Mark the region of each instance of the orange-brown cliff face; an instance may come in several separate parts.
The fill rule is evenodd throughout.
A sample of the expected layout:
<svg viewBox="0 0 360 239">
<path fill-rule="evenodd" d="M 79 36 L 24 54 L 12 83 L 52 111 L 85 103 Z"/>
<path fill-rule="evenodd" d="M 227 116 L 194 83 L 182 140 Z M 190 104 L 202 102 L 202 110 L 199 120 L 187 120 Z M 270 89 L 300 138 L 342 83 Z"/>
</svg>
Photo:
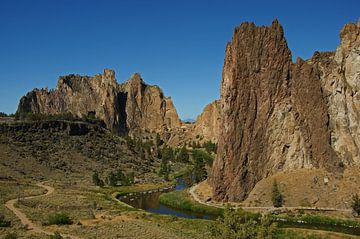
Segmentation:
<svg viewBox="0 0 360 239">
<path fill-rule="evenodd" d="M 221 108 L 220 107 L 220 100 L 216 100 L 206 106 L 203 111 L 197 118 L 192 130 L 194 136 L 198 135 L 202 136 L 204 141 L 208 141 L 217 142 L 219 133 L 220 121 Z"/>
<path fill-rule="evenodd" d="M 359 24 L 347 24 L 341 32 L 342 43 L 335 53 L 316 53 L 308 62 L 298 59 L 296 63 L 292 63 L 290 51 L 285 40 L 283 30 L 276 20 L 268 27 L 258 27 L 251 23 L 245 23 L 236 29 L 231 42 L 227 45 L 221 85 L 221 116 L 217 157 L 214 163 L 209 181 L 213 188 L 214 196 L 217 200 L 233 201 L 243 200 L 260 180 L 278 172 L 302 168 L 320 168 L 333 172 L 341 172 L 339 165 L 351 165 L 359 163 L 360 136 L 360 75 L 359 68 L 360 60 L 359 53 L 360 47 Z"/>
<path fill-rule="evenodd" d="M 49 91 L 45 89 L 40 90 L 36 89 L 30 92 L 25 96 L 21 98 L 18 108 L 18 114 L 30 112 L 48 114 L 56 114 L 68 112 L 80 117 L 86 116 L 90 113 L 95 113 L 96 117 L 104 121 L 108 128 L 121 133 L 125 133 L 134 134 L 146 131 L 151 132 L 155 132 L 174 127 L 180 127 L 181 123 L 174 106 L 170 98 L 165 97 L 161 89 L 157 86 L 150 86 L 144 83 L 139 74 L 135 74 L 123 84 L 117 84 L 114 71 L 105 69 L 103 74 L 92 77 L 75 75 L 71 75 L 60 77 L 56 89 Z"/>
</svg>

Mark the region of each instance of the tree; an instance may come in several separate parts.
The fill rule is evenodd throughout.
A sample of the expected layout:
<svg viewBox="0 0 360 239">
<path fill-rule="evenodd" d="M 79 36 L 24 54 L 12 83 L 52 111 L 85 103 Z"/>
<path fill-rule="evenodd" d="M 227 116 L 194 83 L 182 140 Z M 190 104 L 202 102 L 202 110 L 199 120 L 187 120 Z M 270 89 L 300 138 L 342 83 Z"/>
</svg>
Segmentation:
<svg viewBox="0 0 360 239">
<path fill-rule="evenodd" d="M 0 214 L 0 227 L 9 227 L 11 224 L 11 222 L 6 220 L 4 216 L 5 215 Z"/>
<path fill-rule="evenodd" d="M 280 190 L 276 181 L 276 179 L 273 183 L 272 190 L 272 200 L 274 207 L 282 207 L 284 200 L 283 196 Z"/>
<path fill-rule="evenodd" d="M 261 217 L 257 214 L 251 214 L 247 213 L 240 209 L 239 210 L 235 210 L 227 206 L 225 209 L 223 218 L 220 218 L 210 227 L 210 231 L 215 238 L 222 239 L 251 239 L 255 238 L 262 239 L 268 239 L 275 238 L 275 233 L 277 228 L 277 224 L 272 222 L 268 216 Z"/>
<path fill-rule="evenodd" d="M 193 173 L 195 180 L 195 182 L 199 182 L 203 180 L 207 177 L 207 173 L 205 165 L 206 158 L 207 158 L 205 154 L 207 154 L 201 150 L 193 150 L 193 162 L 194 164 Z"/>
<path fill-rule="evenodd" d="M 216 153 L 217 149 L 217 147 L 216 143 L 212 143 L 211 141 L 208 141 L 203 144 L 203 148 L 205 148 L 205 149 L 209 154 L 213 152 L 214 153 Z"/>
<path fill-rule="evenodd" d="M 117 177 L 113 172 L 110 172 L 108 178 L 109 185 L 115 187 L 113 186 L 117 186 L 117 180 L 118 182 Z"/>
<path fill-rule="evenodd" d="M 94 185 L 102 187 L 104 186 L 104 183 L 102 179 L 101 180 L 97 172 L 95 171 L 92 177 L 92 178 Z"/>
<path fill-rule="evenodd" d="M 357 193 L 355 195 L 354 194 L 352 198 L 352 202 L 351 206 L 354 212 L 359 216 L 360 214 L 360 199 Z"/>
<path fill-rule="evenodd" d="M 163 142 L 160 137 L 159 133 L 156 134 L 156 140 L 155 138 L 156 143 L 156 147 L 157 145 L 158 147 L 162 145 L 163 143 Z"/>
<path fill-rule="evenodd" d="M 189 155 L 188 151 L 184 145 L 180 150 L 176 157 L 177 161 L 185 163 L 188 163 L 189 161 Z"/>
</svg>

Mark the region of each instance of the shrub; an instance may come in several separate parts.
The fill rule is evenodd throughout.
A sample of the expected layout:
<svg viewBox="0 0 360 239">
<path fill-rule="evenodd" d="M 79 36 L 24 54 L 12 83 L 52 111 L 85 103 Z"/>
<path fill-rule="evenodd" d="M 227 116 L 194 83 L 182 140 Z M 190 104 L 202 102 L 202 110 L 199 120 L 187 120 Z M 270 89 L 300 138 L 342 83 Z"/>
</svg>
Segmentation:
<svg viewBox="0 0 360 239">
<path fill-rule="evenodd" d="M 97 172 L 95 171 L 92 177 L 92 182 L 93 180 L 94 185 L 102 187 L 104 186 L 104 184 L 103 180 L 101 180 Z"/>
<path fill-rule="evenodd" d="M 68 215 L 64 213 L 56 213 L 49 215 L 48 220 L 48 224 L 51 225 L 68 225 L 72 224 L 72 221 Z"/>
<path fill-rule="evenodd" d="M 17 234 L 13 233 L 7 233 L 9 234 L 5 235 L 4 239 L 17 239 L 18 238 Z"/>
<path fill-rule="evenodd" d="M 9 227 L 11 223 L 5 219 L 4 215 L 0 214 L 0 227 Z"/>
<path fill-rule="evenodd" d="M 353 194 L 352 201 L 353 199 L 351 206 L 354 212 L 358 215 L 360 215 L 360 199 L 358 195 L 359 194 L 355 194 L 354 196 Z"/>
<path fill-rule="evenodd" d="M 186 191 L 182 190 L 177 190 L 167 193 L 162 193 L 159 198 L 160 203 L 161 203 L 170 207 L 204 214 L 209 214 L 215 216 L 223 215 L 222 214 L 224 210 L 221 208 L 213 207 L 201 204 L 197 202 L 190 199 Z"/>
<path fill-rule="evenodd" d="M 184 145 L 180 150 L 176 157 L 177 161 L 185 163 L 188 163 L 189 161 L 189 155 L 188 151 Z"/>
<path fill-rule="evenodd" d="M 280 190 L 276 181 L 273 182 L 272 191 L 272 200 L 274 207 L 282 207 L 284 200 L 283 196 Z"/>
<path fill-rule="evenodd" d="M 277 224 L 272 222 L 269 217 L 264 216 L 260 218 L 248 217 L 246 213 L 242 210 L 235 210 L 229 207 L 226 207 L 223 218 L 218 218 L 215 224 L 210 227 L 210 231 L 215 238 L 222 239 L 228 239 L 267 238 L 274 238 L 277 228 Z"/>
</svg>

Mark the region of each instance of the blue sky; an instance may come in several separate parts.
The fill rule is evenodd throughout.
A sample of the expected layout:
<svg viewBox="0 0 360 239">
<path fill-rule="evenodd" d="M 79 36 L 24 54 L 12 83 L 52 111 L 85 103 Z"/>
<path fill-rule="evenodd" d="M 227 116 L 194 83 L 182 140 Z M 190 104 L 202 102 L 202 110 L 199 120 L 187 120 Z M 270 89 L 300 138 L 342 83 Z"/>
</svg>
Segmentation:
<svg viewBox="0 0 360 239">
<path fill-rule="evenodd" d="M 356 22 L 360 16 L 360 0 L 326 1 L 244 1 L 148 0 L 119 0 L 115 1 L 77 0 L 0 0 L 0 110 L 8 113 L 15 112 L 20 97 L 33 88 L 54 87 L 59 76 L 71 73 L 90 75 L 101 73 L 104 68 L 115 69 L 118 82 L 124 81 L 135 72 L 139 72 L 147 83 L 159 85 L 164 91 L 166 95 L 171 96 L 181 118 L 195 118 L 202 110 L 205 105 L 218 98 L 226 42 L 231 39 L 233 29 L 243 21 L 252 21 L 259 25 L 269 25 L 274 18 L 278 18 L 283 28 L 294 57 L 309 58 L 315 50 L 324 51 L 335 50 L 339 42 L 339 31 L 346 22 Z"/>
</svg>

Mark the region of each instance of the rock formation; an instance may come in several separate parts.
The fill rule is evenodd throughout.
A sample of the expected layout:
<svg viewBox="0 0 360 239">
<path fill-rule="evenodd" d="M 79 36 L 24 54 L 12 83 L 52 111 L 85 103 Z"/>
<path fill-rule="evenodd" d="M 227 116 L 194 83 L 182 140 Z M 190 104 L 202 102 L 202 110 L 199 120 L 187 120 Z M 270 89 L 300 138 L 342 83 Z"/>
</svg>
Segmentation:
<svg viewBox="0 0 360 239">
<path fill-rule="evenodd" d="M 199 115 L 194 123 L 185 123 L 180 127 L 176 127 L 166 134 L 167 136 L 163 137 L 167 140 L 167 144 L 172 147 L 180 147 L 186 144 L 190 144 L 193 142 L 202 143 L 210 141 L 217 144 L 219 132 L 220 116 L 221 109 L 219 100 L 215 100 L 204 108 L 202 113 Z"/>
<path fill-rule="evenodd" d="M 281 26 L 276 19 L 269 27 L 258 27 L 251 23 L 244 23 L 235 30 L 231 43 L 227 44 L 221 86 L 221 115 L 218 154 L 213 166 L 209 182 L 213 186 L 215 200 L 243 200 L 260 180 L 277 172 L 302 168 L 321 168 L 334 172 L 341 171 L 341 166 L 359 163 L 360 135 L 360 95 L 359 91 L 360 85 L 360 49 L 359 24 L 347 24 L 341 32 L 341 44 L 335 53 L 317 53 L 308 61 L 299 60 L 292 64 L 291 55 Z"/>
<path fill-rule="evenodd" d="M 197 118 L 193 128 L 193 135 L 198 135 L 202 136 L 207 142 L 209 140 L 213 142 L 217 142 L 219 133 L 220 113 L 220 101 L 216 100 L 206 106 L 203 111 Z"/>
<path fill-rule="evenodd" d="M 97 75 L 93 77 L 76 75 L 71 75 L 60 77 L 56 89 L 49 91 L 46 89 L 34 89 L 21 99 L 18 108 L 18 114 L 22 114 L 30 112 L 48 114 L 71 113 L 79 117 L 87 116 L 92 113 L 99 119 L 104 121 L 108 128 L 121 133 L 128 133 L 133 134 L 140 133 L 144 131 L 155 132 L 174 127 L 179 127 L 181 123 L 171 99 L 164 96 L 162 90 L 157 86 L 150 86 L 144 83 L 139 74 L 135 74 L 123 84 L 117 84 L 114 71 L 105 69 L 103 75 Z"/>
</svg>

